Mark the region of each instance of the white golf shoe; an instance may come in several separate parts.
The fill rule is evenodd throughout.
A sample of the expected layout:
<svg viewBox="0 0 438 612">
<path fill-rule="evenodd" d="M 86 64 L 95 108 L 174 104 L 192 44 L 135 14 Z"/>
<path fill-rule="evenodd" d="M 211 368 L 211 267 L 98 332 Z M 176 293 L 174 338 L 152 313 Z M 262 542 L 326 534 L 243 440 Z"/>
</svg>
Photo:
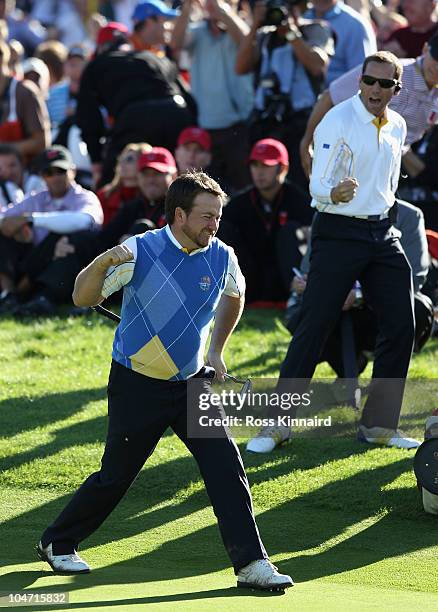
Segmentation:
<svg viewBox="0 0 438 612">
<path fill-rule="evenodd" d="M 379 427 L 374 427 L 368 428 L 361 424 L 359 424 L 357 436 L 359 441 L 374 444 L 403 449 L 415 449 L 420 446 L 421 442 L 415 439 L 409 437 L 401 431 Z"/>
<path fill-rule="evenodd" d="M 263 427 L 258 434 L 247 443 L 246 450 L 255 453 L 269 453 L 277 447 L 287 442 L 291 436 L 291 432 L 289 427 L 282 425 Z"/>
<path fill-rule="evenodd" d="M 292 578 L 288 575 L 280 574 L 275 566 L 267 559 L 259 559 L 250 563 L 239 571 L 237 577 L 237 586 L 240 587 L 276 591 L 281 591 L 294 585 Z"/>
<path fill-rule="evenodd" d="M 52 542 L 44 549 L 40 541 L 37 548 L 37 553 L 40 559 L 47 562 L 55 572 L 70 574 L 88 573 L 91 571 L 89 565 L 75 552 L 70 554 L 54 555 L 52 551 Z"/>
</svg>

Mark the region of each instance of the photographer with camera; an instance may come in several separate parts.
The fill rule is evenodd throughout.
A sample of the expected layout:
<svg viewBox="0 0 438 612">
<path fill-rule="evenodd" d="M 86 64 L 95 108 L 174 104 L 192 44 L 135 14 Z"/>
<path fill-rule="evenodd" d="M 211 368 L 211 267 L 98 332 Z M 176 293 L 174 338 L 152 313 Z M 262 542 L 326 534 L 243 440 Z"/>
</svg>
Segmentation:
<svg viewBox="0 0 438 612">
<path fill-rule="evenodd" d="M 237 13 L 237 0 L 206 0 L 202 3 L 198 0 L 184 0 L 180 16 L 176 19 L 170 42 L 171 50 L 178 55 L 183 50 L 188 53 L 190 60 L 190 76 L 191 90 L 198 107 L 198 126 L 209 132 L 212 143 L 211 149 L 212 161 L 209 170 L 211 174 L 230 187 L 231 191 L 236 191 L 245 187 L 249 181 L 248 169 L 243 162 L 247 157 L 249 148 L 247 120 L 253 108 L 254 96 L 252 75 L 238 76 L 234 68 L 238 49 L 249 28 Z M 195 20 L 201 13 L 202 19 Z"/>
<path fill-rule="evenodd" d="M 250 31 L 240 45 L 236 60 L 236 73 L 245 74 L 255 70 L 258 74 L 256 91 L 255 108 L 250 120 L 252 142 L 267 137 L 273 137 L 285 143 L 292 160 L 298 152 L 299 143 L 312 108 L 323 87 L 329 58 L 334 52 L 333 38 L 329 27 L 321 21 L 302 19 L 301 14 L 307 9 L 307 0 L 269 0 L 256 2 L 253 14 L 253 23 Z M 307 187 L 307 181 L 298 165 L 293 164 L 291 176 L 295 181 Z"/>
</svg>

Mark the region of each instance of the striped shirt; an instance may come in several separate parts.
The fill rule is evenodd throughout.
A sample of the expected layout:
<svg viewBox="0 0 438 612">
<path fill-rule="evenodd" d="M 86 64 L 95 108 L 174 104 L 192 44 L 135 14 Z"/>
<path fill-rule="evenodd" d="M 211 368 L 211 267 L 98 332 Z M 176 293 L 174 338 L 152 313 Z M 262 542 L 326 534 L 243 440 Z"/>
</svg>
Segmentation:
<svg viewBox="0 0 438 612">
<path fill-rule="evenodd" d="M 424 79 L 422 71 L 422 56 L 416 59 L 407 59 L 401 60 L 403 68 L 402 82 L 403 86 L 399 94 L 393 97 L 388 107 L 397 112 L 405 119 L 407 126 L 407 136 L 405 146 L 405 152 L 409 145 L 421 139 L 427 129 L 438 122 L 438 88 L 429 89 Z M 357 93 L 362 67 L 359 65 L 332 83 L 329 88 L 330 96 L 335 105 L 347 99 Z"/>
</svg>

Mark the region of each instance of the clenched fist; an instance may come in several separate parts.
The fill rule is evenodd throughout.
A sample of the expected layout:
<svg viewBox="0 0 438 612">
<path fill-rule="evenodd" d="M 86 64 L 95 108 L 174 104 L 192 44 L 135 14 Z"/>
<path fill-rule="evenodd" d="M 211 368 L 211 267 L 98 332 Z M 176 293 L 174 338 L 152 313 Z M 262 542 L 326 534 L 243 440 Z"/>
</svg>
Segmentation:
<svg viewBox="0 0 438 612">
<path fill-rule="evenodd" d="M 334 203 L 346 203 L 351 201 L 356 195 L 359 184 L 357 180 L 351 177 L 347 177 L 339 182 L 331 191 L 331 198 Z"/>
<path fill-rule="evenodd" d="M 121 244 L 114 247 L 106 251 L 96 258 L 96 262 L 102 270 L 107 270 L 111 266 L 116 266 L 125 263 L 134 259 L 134 256 L 131 250 L 125 245 Z"/>
</svg>

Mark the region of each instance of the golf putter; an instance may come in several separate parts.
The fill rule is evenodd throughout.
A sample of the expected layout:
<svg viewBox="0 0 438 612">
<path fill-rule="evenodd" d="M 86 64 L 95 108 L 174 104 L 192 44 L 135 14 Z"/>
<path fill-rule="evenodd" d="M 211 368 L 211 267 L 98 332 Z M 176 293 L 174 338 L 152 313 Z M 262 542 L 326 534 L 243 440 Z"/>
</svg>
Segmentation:
<svg viewBox="0 0 438 612">
<path fill-rule="evenodd" d="M 236 383 L 241 384 L 243 385 L 241 389 L 238 393 L 240 397 L 244 397 L 252 391 L 252 381 L 248 378 L 245 380 L 237 378 L 225 372 L 224 376 L 226 380 L 230 380 Z"/>
<path fill-rule="evenodd" d="M 92 307 L 93 310 L 99 314 L 100 314 L 113 321 L 120 323 L 121 318 L 120 317 L 120 316 L 113 312 L 107 309 L 100 305 L 95 305 L 97 306 Z"/>
</svg>

